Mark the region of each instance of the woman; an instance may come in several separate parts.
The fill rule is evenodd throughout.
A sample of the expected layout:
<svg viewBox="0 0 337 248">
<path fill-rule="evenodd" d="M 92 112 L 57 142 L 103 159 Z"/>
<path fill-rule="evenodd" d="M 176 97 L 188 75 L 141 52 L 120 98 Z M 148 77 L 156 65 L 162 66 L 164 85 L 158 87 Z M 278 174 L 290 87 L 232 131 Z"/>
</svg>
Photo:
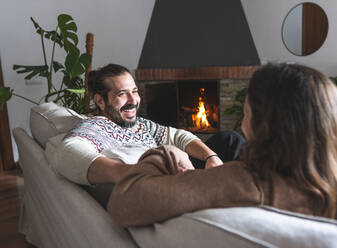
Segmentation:
<svg viewBox="0 0 337 248">
<path fill-rule="evenodd" d="M 332 218 L 336 218 L 337 178 L 337 151 L 336 147 L 337 127 L 337 88 L 328 78 L 321 73 L 305 66 L 293 64 L 268 64 L 263 66 L 255 73 L 250 81 L 244 108 L 245 116 L 242 125 L 242 130 L 247 140 L 243 162 L 235 161 L 228 162 L 221 166 L 206 170 L 192 170 L 182 173 L 178 170 L 182 167 L 191 168 L 190 161 L 185 153 L 173 147 L 162 147 L 148 151 L 140 159 L 137 166 L 129 168 L 116 185 L 108 204 L 108 212 L 124 226 L 144 225 L 163 220 L 188 212 L 209 208 L 267 205 L 286 210 L 307 214 Z"/>
</svg>

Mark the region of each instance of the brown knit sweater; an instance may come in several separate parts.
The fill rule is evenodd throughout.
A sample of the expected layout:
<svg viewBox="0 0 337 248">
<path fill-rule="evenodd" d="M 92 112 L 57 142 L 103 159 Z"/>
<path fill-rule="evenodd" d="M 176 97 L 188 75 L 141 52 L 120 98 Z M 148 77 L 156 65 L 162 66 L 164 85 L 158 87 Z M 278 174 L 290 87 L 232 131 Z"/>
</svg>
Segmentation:
<svg viewBox="0 0 337 248">
<path fill-rule="evenodd" d="M 240 206 L 248 206 L 267 205 L 286 210 L 308 214 L 313 214 L 313 204 L 308 194 L 297 188 L 295 183 L 289 180 L 285 180 L 275 174 L 269 182 L 263 181 L 256 182 L 244 163 L 236 161 L 226 163 L 222 166 L 205 170 L 193 170 L 178 174 L 177 156 L 170 147 L 164 146 L 146 152 L 140 159 L 137 166 L 131 166 L 116 184 L 109 200 L 107 208 L 115 220 L 125 227 L 147 225 L 186 213 L 209 208 L 218 208 Z"/>
</svg>

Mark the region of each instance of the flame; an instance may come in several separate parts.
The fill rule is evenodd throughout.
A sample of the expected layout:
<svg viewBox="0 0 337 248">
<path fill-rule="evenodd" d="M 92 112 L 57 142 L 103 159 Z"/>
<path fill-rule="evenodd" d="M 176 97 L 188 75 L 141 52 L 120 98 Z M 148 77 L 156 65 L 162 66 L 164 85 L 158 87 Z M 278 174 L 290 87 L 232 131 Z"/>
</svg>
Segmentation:
<svg viewBox="0 0 337 248">
<path fill-rule="evenodd" d="M 192 119 L 194 124 L 197 128 L 209 127 L 210 125 L 207 119 L 207 116 L 204 102 L 203 101 L 202 97 L 199 97 L 198 111 L 197 114 L 192 115 Z M 202 88 L 200 90 L 202 96 L 204 93 L 204 88 Z"/>
</svg>

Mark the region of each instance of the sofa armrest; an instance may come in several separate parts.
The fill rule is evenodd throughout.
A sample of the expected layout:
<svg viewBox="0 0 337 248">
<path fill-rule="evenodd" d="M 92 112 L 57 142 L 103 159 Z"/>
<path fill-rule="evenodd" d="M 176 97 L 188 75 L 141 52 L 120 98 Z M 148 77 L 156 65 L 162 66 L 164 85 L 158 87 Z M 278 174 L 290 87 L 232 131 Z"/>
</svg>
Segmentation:
<svg viewBox="0 0 337 248">
<path fill-rule="evenodd" d="M 19 162 L 24 174 L 24 201 L 22 210 L 20 228 L 26 235 L 27 240 L 40 247 L 136 247 L 128 232 L 116 223 L 106 211 L 86 192 L 80 187 L 57 174 L 49 168 L 43 149 L 21 128 L 14 128 L 13 133 L 18 146 L 19 156 Z"/>
<path fill-rule="evenodd" d="M 238 247 L 301 247 L 310 248 L 323 247 L 321 248 L 334 247 L 337 243 L 337 221 L 335 220 L 317 217 L 285 211 L 270 207 L 235 207 L 229 208 L 208 209 L 186 214 L 149 227 L 137 228 L 129 228 L 130 232 L 137 243 L 142 247 L 161 247 L 165 248 L 182 247 L 229 247 L 233 248 Z"/>
</svg>

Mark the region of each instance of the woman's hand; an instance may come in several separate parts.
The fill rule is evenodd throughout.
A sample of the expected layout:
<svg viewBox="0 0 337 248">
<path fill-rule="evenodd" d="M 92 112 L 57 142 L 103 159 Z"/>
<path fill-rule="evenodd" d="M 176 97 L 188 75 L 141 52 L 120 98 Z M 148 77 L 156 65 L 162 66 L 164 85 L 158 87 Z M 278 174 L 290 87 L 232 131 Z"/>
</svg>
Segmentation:
<svg viewBox="0 0 337 248">
<path fill-rule="evenodd" d="M 174 156 L 172 156 L 176 159 L 176 163 L 178 167 L 178 171 L 180 172 L 184 172 L 188 170 L 193 170 L 195 169 L 192 164 L 187 153 L 178 148 L 174 146 L 169 146 L 170 148 L 170 153 L 174 153 Z"/>
</svg>

